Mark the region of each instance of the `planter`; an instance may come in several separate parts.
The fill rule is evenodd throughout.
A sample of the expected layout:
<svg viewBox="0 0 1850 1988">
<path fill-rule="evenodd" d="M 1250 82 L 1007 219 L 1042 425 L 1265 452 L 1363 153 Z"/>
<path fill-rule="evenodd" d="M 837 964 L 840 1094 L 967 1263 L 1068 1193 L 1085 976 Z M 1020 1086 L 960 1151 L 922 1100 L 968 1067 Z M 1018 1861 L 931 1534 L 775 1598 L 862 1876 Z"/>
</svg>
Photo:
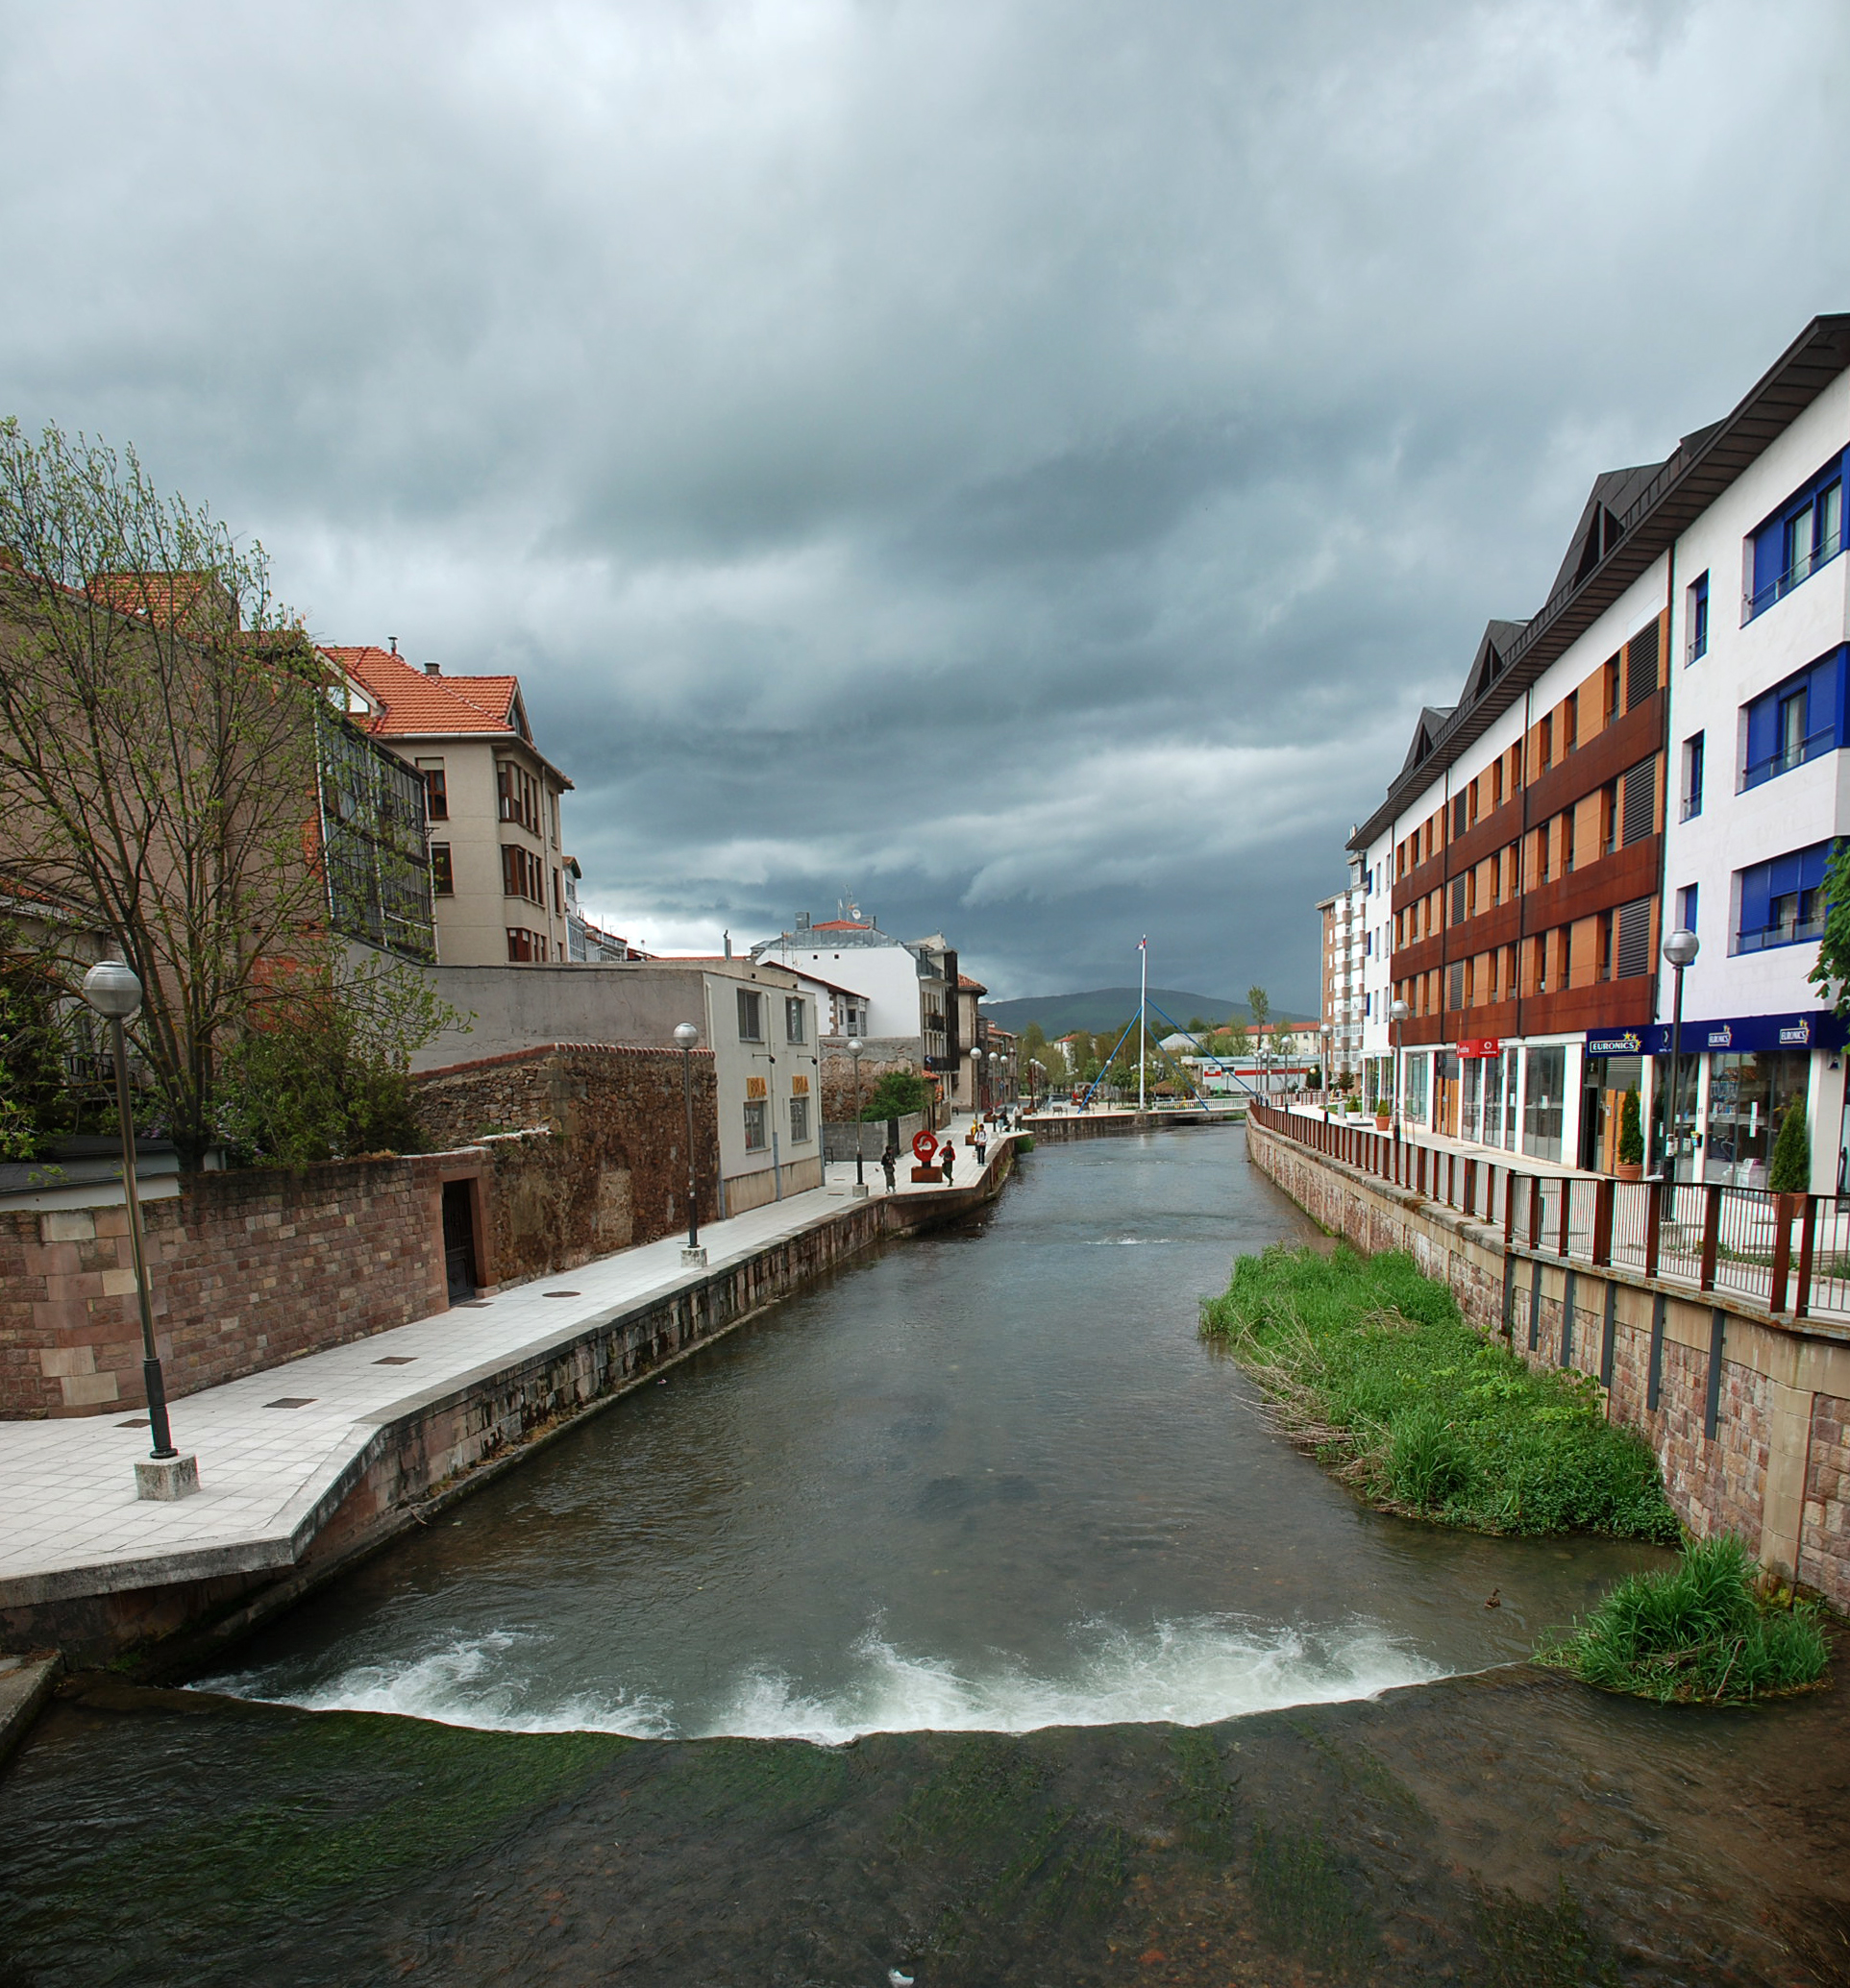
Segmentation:
<svg viewBox="0 0 1850 1988">
<path fill-rule="evenodd" d="M 1642 1179 L 1642 1162 L 1616 1162 L 1615 1168 L 1615 1176 L 1618 1181 L 1636 1183 Z"/>
<path fill-rule="evenodd" d="M 1385 1133 L 1390 1130 L 1392 1121 L 1391 1114 L 1383 1113 L 1377 1113 L 1374 1121 L 1378 1132 Z"/>
</svg>

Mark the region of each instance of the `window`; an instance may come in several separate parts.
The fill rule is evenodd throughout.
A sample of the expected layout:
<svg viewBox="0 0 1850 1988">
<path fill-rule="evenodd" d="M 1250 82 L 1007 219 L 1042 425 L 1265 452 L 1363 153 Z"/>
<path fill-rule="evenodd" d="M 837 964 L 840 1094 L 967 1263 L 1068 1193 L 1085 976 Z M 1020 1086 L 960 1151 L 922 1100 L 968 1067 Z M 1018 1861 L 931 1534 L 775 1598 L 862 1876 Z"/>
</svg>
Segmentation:
<svg viewBox="0 0 1850 1988">
<path fill-rule="evenodd" d="M 1567 697 L 1563 705 L 1563 749 L 1564 757 L 1577 749 L 1579 693 L 1577 689 Z"/>
<path fill-rule="evenodd" d="M 1686 624 L 1688 631 L 1687 661 L 1692 663 L 1707 653 L 1709 645 L 1709 574 L 1705 571 L 1689 587 L 1686 598 Z"/>
<path fill-rule="evenodd" d="M 800 996 L 788 996 L 785 1001 L 786 1019 L 786 1041 L 791 1043 L 802 1043 L 805 1042 L 804 1000 Z"/>
<path fill-rule="evenodd" d="M 1571 986 L 1572 961 L 1572 926 L 1565 925 L 1559 928 L 1558 962 L 1558 985 L 1565 991 Z"/>
<path fill-rule="evenodd" d="M 561 874 L 558 869 L 554 869 L 553 875 L 554 911 L 557 915 L 563 916 L 564 906 Z"/>
<path fill-rule="evenodd" d="M 1841 454 L 1826 464 L 1752 534 L 1746 546 L 1746 580 L 1743 623 L 1754 619 L 1838 554 L 1842 551 Z"/>
<path fill-rule="evenodd" d="M 1532 954 L 1534 973 L 1534 992 L 1538 994 L 1545 994 L 1548 986 L 1547 938 L 1544 934 L 1538 936 L 1532 943 Z"/>
<path fill-rule="evenodd" d="M 764 1038 L 763 994 L 758 991 L 741 988 L 737 992 L 738 1039 L 745 1042 L 761 1042 Z"/>
<path fill-rule="evenodd" d="M 1619 687 L 1620 656 L 1615 655 L 1604 665 L 1604 723 L 1609 725 L 1619 716 Z"/>
<path fill-rule="evenodd" d="M 1462 792 L 1453 798 L 1452 806 L 1452 833 L 1454 840 L 1460 837 L 1466 832 L 1467 822 L 1467 795 Z"/>
<path fill-rule="evenodd" d="M 1455 925 L 1464 922 L 1467 916 L 1467 879 L 1461 876 L 1451 881 L 1451 922 Z"/>
<path fill-rule="evenodd" d="M 1609 981 L 1613 978 L 1614 955 L 1614 914 L 1609 911 L 1599 914 L 1599 947 L 1597 979 L 1602 982 Z"/>
<path fill-rule="evenodd" d="M 1699 885 L 1690 884 L 1679 889 L 1677 896 L 1677 916 L 1679 928 L 1694 932 L 1698 930 L 1697 921 L 1699 896 Z"/>
<path fill-rule="evenodd" d="M 524 928 L 506 928 L 507 955 L 509 964 L 524 963 L 548 963 L 548 939 Z"/>
<path fill-rule="evenodd" d="M 1503 779 L 1504 770 L 1502 757 L 1500 755 L 1492 768 L 1492 805 L 1493 810 L 1502 804 L 1503 797 Z"/>
<path fill-rule="evenodd" d="M 1574 812 L 1570 809 L 1564 812 L 1560 818 L 1560 872 L 1565 875 L 1572 871 L 1575 862 L 1575 843 L 1574 838 L 1575 821 Z"/>
<path fill-rule="evenodd" d="M 1550 847 L 1549 824 L 1544 822 L 1536 830 L 1536 876 L 1538 884 L 1546 884 L 1550 875 Z"/>
<path fill-rule="evenodd" d="M 1626 646 L 1626 711 L 1637 708 L 1658 689 L 1659 624 L 1654 620 L 1636 634 Z"/>
<path fill-rule="evenodd" d="M 1651 837 L 1656 830 L 1656 773 L 1654 756 L 1629 771 L 1623 777 L 1623 801 L 1622 831 L 1624 847 L 1629 847 Z"/>
<path fill-rule="evenodd" d="M 1620 907 L 1617 917 L 1616 973 L 1619 978 L 1639 977 L 1650 972 L 1652 956 L 1651 940 L 1651 898 L 1639 899 Z"/>
<path fill-rule="evenodd" d="M 545 908 L 545 870 L 539 859 L 524 848 L 506 845 L 501 847 L 504 896 L 522 898 Z"/>
<path fill-rule="evenodd" d="M 498 760 L 496 766 L 499 818 L 503 822 L 514 822 L 527 828 L 537 837 L 541 833 L 539 786 L 530 773 L 511 760 Z"/>
<path fill-rule="evenodd" d="M 809 1117 L 810 1101 L 807 1096 L 799 1095 L 791 1097 L 789 1104 L 790 1140 L 794 1146 L 809 1141 Z"/>
<path fill-rule="evenodd" d="M 1465 970 L 1463 963 L 1454 963 L 1448 968 L 1447 1007 L 1453 1010 L 1461 1009 L 1465 1003 Z"/>
<path fill-rule="evenodd" d="M 768 1121 L 768 1101 L 764 1099 L 748 1100 L 743 1107 L 744 1146 L 748 1153 L 767 1150 L 769 1143 Z"/>
<path fill-rule="evenodd" d="M 1529 1155 L 1555 1163 L 1561 1161 L 1562 1149 L 1566 1050 L 1558 1046 L 1527 1050 L 1522 1150 Z"/>
<path fill-rule="evenodd" d="M 421 758 L 416 761 L 416 767 L 423 778 L 426 791 L 426 804 L 427 818 L 432 821 L 449 820 L 445 762 L 441 759 Z"/>
<path fill-rule="evenodd" d="M 1705 733 L 1699 732 L 1684 742 L 1683 760 L 1682 796 L 1680 819 L 1686 822 L 1702 814 L 1705 749 Z"/>
<path fill-rule="evenodd" d="M 1733 952 L 1757 951 L 1782 945 L 1816 941 L 1822 933 L 1824 904 L 1822 885 L 1832 843 L 1825 841 L 1738 872 L 1739 912 Z"/>
<path fill-rule="evenodd" d="M 1544 772 L 1553 762 L 1553 727 L 1552 715 L 1547 715 L 1541 720 L 1539 727 L 1539 764 Z"/>
<path fill-rule="evenodd" d="M 1850 656 L 1850 648 L 1842 647 L 1772 688 L 1744 707 L 1745 744 L 1740 791 L 1746 791 L 1838 748 L 1841 738 L 1846 656 Z"/>
<path fill-rule="evenodd" d="M 432 844 L 431 850 L 432 878 L 434 894 L 438 896 L 452 896 L 455 890 L 450 844 Z"/>
</svg>

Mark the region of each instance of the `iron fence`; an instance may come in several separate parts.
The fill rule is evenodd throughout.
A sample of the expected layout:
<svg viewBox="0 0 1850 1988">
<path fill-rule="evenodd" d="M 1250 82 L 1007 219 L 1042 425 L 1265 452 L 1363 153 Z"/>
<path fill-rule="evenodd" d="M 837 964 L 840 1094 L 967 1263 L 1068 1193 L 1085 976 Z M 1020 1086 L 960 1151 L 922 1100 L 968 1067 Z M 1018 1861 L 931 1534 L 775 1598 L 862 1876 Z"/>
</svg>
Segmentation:
<svg viewBox="0 0 1850 1988">
<path fill-rule="evenodd" d="M 1504 1242 L 1526 1253 L 1598 1268 L 1617 1265 L 1650 1277 L 1757 1300 L 1777 1315 L 1850 1314 L 1850 1197 L 1767 1190 L 1712 1184 L 1525 1172 L 1508 1162 L 1429 1144 L 1405 1135 L 1316 1119 L 1254 1100 L 1248 1116 L 1265 1129 L 1501 1232 Z"/>
</svg>

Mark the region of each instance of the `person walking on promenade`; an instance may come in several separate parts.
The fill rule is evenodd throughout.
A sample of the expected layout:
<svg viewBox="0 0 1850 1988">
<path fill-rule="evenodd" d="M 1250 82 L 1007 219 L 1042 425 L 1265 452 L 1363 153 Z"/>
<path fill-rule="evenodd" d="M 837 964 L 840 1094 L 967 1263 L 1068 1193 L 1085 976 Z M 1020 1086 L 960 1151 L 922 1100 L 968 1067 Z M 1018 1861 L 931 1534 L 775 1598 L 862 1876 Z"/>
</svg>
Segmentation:
<svg viewBox="0 0 1850 1988">
<path fill-rule="evenodd" d="M 897 1155 L 893 1146 L 889 1143 L 882 1151 L 879 1158 L 879 1163 L 882 1169 L 886 1190 L 890 1193 L 896 1190 L 896 1170 Z"/>
<path fill-rule="evenodd" d="M 955 1154 L 954 1138 L 947 1138 L 938 1155 L 946 1184 L 952 1184 Z"/>
<path fill-rule="evenodd" d="M 979 1169 L 986 1165 L 987 1130 L 982 1121 L 978 1120 L 974 1129 L 974 1153 L 977 1166 Z"/>
</svg>

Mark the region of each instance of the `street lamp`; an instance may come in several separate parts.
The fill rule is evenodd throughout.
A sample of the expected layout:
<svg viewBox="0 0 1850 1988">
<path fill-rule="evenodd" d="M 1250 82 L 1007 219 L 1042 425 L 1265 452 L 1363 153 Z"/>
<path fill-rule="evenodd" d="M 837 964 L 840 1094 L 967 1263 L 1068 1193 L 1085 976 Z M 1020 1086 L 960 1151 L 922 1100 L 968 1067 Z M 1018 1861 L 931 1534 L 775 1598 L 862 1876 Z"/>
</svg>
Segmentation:
<svg viewBox="0 0 1850 1988">
<path fill-rule="evenodd" d="M 984 1053 L 980 1046 L 973 1045 L 969 1052 L 972 1065 L 972 1103 L 973 1117 L 980 1117 L 982 1109 L 981 1094 Z"/>
<path fill-rule="evenodd" d="M 130 1104 L 124 1023 L 139 1010 L 143 990 L 139 979 L 125 962 L 111 959 L 91 967 L 83 984 L 84 998 L 93 1012 L 110 1022 L 121 1148 L 123 1185 L 143 1342 L 143 1372 L 152 1440 L 152 1467 L 136 1464 L 137 1493 L 143 1498 L 172 1500 L 197 1489 L 196 1458 L 182 1458 L 172 1440 L 162 1370 L 155 1340 L 136 1174 L 135 1131 Z"/>
<path fill-rule="evenodd" d="M 1680 1087 L 1680 1040 L 1684 973 L 1698 954 L 1700 942 L 1693 931 L 1680 926 L 1665 938 L 1661 948 L 1663 956 L 1674 971 L 1671 1076 L 1666 1125 L 1666 1142 L 1669 1153 L 1669 1176 L 1673 1185 L 1676 1177 L 1676 1162 L 1681 1143 L 1678 1114 Z"/>
<path fill-rule="evenodd" d="M 1401 1138 L 1400 1112 L 1404 1030 L 1404 1023 L 1411 1014 L 1411 1008 L 1404 999 L 1396 998 L 1391 1005 L 1390 1014 L 1394 1033 L 1394 1114 L 1393 1135 L 1396 1141 Z"/>
<path fill-rule="evenodd" d="M 862 1100 L 860 1063 L 864 1045 L 859 1038 L 850 1038 L 848 1047 L 852 1060 L 855 1104 L 856 1146 L 856 1173 L 853 1192 L 855 1197 L 865 1197 L 868 1191 L 864 1180 L 863 1159 Z"/>
<path fill-rule="evenodd" d="M 687 1162 L 688 1239 L 682 1252 L 682 1264 L 687 1266 L 703 1266 L 707 1262 L 706 1251 L 700 1245 L 698 1223 L 698 1193 L 695 1150 L 695 1132 L 691 1082 L 691 1052 L 699 1040 L 699 1029 L 693 1023 L 684 1021 L 674 1028 L 673 1037 L 683 1057 L 683 1093 L 686 1127 Z"/>
</svg>

